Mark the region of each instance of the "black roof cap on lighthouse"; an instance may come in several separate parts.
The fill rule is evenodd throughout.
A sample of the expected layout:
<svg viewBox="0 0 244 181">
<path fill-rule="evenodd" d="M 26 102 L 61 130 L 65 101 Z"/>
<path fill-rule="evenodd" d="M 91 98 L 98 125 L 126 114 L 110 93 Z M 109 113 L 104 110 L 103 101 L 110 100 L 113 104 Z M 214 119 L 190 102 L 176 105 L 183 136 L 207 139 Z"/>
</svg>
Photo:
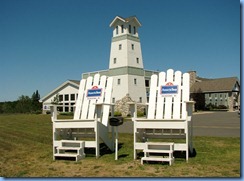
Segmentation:
<svg viewBox="0 0 244 181">
<path fill-rule="evenodd" d="M 141 25 L 141 24 L 137 18 L 136 16 L 131 16 L 127 18 L 124 18 L 120 16 L 116 16 L 110 24 L 110 27 L 115 27 L 116 26 L 118 21 L 121 21 L 125 23 L 134 22 L 137 27 L 140 27 Z"/>
</svg>

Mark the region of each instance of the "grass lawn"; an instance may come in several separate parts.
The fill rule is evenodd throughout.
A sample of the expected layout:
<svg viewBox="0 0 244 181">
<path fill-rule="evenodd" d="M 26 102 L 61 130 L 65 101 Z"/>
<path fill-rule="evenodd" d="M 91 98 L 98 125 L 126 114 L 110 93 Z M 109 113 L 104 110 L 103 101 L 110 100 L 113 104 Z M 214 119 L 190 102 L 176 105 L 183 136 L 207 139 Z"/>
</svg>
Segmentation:
<svg viewBox="0 0 244 181">
<path fill-rule="evenodd" d="M 0 160 L 0 176 L 3 177 L 240 177 L 240 138 L 204 137 L 194 137 L 194 146 L 197 152 L 197 156 L 189 159 L 188 163 L 182 158 L 176 158 L 174 163 L 171 167 L 166 163 L 146 163 L 143 165 L 140 164 L 140 160 L 133 160 L 133 134 L 119 134 L 119 142 L 121 146 L 119 150 L 119 160 L 114 160 L 114 153 L 101 151 L 101 157 L 97 159 L 91 154 L 86 156 L 86 158 L 77 162 L 68 160 L 59 160 L 53 161 L 52 144 L 52 123 L 49 115 L 17 114 L 19 115 L 0 115 L 0 151 L 1 155 Z"/>
</svg>

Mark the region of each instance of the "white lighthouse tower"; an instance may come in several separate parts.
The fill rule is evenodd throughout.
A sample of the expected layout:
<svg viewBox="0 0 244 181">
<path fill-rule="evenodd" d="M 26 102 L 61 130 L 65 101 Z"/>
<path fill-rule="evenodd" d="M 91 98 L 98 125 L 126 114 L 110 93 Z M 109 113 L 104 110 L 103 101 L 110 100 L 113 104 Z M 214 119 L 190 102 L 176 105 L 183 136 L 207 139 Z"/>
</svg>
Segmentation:
<svg viewBox="0 0 244 181">
<path fill-rule="evenodd" d="M 143 63 L 141 48 L 140 40 L 138 34 L 138 28 L 142 25 L 135 16 L 127 18 L 123 18 L 119 16 L 116 16 L 109 26 L 113 28 L 113 35 L 111 45 L 110 57 L 109 68 L 109 76 L 114 77 L 114 81 L 113 94 L 112 96 L 114 101 L 121 99 L 127 95 L 127 93 L 131 97 L 133 101 L 140 102 L 146 102 L 146 96 L 145 79 Z"/>
</svg>

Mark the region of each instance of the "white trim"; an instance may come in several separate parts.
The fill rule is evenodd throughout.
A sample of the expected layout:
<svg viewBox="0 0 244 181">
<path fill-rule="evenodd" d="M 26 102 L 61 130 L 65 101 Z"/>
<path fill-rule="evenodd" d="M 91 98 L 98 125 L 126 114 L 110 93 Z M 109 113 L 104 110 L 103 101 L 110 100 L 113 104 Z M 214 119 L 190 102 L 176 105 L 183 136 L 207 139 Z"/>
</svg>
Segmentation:
<svg viewBox="0 0 244 181">
<path fill-rule="evenodd" d="M 77 88 L 78 91 L 79 87 L 79 83 L 77 84 L 74 82 L 70 80 L 68 80 L 66 81 L 56 88 L 49 93 L 45 96 L 40 99 L 40 102 L 45 102 L 45 100 L 46 100 L 54 94 L 60 90 L 65 86 L 69 84 L 70 84 Z"/>
</svg>

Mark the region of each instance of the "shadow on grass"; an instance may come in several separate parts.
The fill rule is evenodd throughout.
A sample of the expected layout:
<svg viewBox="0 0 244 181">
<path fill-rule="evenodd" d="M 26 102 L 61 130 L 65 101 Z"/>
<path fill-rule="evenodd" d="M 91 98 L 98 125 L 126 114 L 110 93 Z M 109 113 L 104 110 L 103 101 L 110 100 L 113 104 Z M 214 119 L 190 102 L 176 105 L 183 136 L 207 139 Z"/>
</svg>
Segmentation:
<svg viewBox="0 0 244 181">
<path fill-rule="evenodd" d="M 186 159 L 186 152 L 184 151 L 174 151 L 173 155 L 175 159 L 179 158 L 182 159 Z M 168 156 L 168 155 L 166 152 L 165 154 L 159 153 L 152 153 L 149 155 L 156 156 Z M 140 152 L 138 153 L 137 154 L 137 159 L 142 159 L 140 158 L 144 157 L 144 152 Z M 196 150 L 194 149 L 193 153 L 190 153 L 189 151 L 189 157 L 196 157 Z"/>
<path fill-rule="evenodd" d="M 100 143 L 100 157 L 105 156 L 103 155 L 107 155 L 114 154 L 115 151 L 111 151 L 107 146 L 105 143 Z M 94 148 L 85 148 L 85 151 L 86 157 L 96 157 L 96 149 Z M 60 160 L 75 161 L 75 157 L 56 157 L 56 160 Z M 119 157 L 117 158 L 124 158 L 130 155 L 128 154 L 122 154 L 117 156 Z M 124 143 L 119 143 L 118 146 L 118 151 L 123 147 Z M 71 152 L 73 151 L 67 151 L 65 152 L 73 153 L 75 154 L 76 152 L 75 151 Z"/>
<path fill-rule="evenodd" d="M 100 143 L 100 156 L 111 154 L 115 153 L 113 152 L 115 151 L 112 151 L 107 147 L 105 143 Z M 93 157 L 95 157 L 96 152 L 95 148 L 85 148 L 85 152 L 86 156 Z M 123 147 L 124 143 L 119 143 L 118 146 L 118 150 L 119 150 Z M 126 156 L 121 156 L 124 157 Z"/>
</svg>

